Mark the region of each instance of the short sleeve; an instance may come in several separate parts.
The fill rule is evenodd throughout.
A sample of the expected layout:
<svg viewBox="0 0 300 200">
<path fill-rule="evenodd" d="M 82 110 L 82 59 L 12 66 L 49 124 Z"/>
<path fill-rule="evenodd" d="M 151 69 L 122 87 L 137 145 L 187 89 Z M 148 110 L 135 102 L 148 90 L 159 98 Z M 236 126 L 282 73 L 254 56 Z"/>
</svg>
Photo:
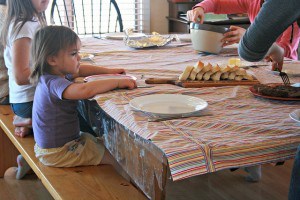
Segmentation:
<svg viewBox="0 0 300 200">
<path fill-rule="evenodd" d="M 20 31 L 15 34 L 12 35 L 12 42 L 18 39 L 24 38 L 28 38 L 33 39 L 34 36 L 36 31 L 40 28 L 40 26 L 39 22 L 35 21 L 29 21 L 25 23 L 20 30 Z M 15 27 L 19 27 L 21 25 L 20 23 Z M 18 30 L 18 28 L 15 29 Z"/>
<path fill-rule="evenodd" d="M 62 100 L 63 99 L 62 95 L 65 90 L 68 86 L 72 84 L 73 83 L 64 78 L 58 77 L 51 77 L 53 78 L 48 81 L 47 86 L 48 88 L 50 93 L 58 98 Z"/>
</svg>

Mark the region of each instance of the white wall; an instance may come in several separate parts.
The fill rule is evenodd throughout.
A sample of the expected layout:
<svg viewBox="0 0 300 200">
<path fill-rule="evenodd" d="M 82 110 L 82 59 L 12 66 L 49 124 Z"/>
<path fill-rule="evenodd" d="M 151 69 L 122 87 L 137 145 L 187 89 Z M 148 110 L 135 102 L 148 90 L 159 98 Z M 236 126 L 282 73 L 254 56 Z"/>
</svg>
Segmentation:
<svg viewBox="0 0 300 200">
<path fill-rule="evenodd" d="M 150 0 L 150 31 L 153 32 L 153 31 L 157 32 L 161 34 L 167 34 L 168 32 L 168 20 L 166 19 L 166 15 L 167 17 L 169 12 L 168 1 L 166 0 Z"/>
</svg>

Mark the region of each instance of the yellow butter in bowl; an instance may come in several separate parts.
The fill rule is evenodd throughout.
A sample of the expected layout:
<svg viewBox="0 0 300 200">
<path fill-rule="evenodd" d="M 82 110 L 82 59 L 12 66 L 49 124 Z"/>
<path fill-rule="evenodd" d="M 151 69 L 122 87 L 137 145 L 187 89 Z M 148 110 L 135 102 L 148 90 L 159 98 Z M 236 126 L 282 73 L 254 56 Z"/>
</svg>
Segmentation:
<svg viewBox="0 0 300 200">
<path fill-rule="evenodd" d="M 231 66 L 236 66 L 240 67 L 241 65 L 241 60 L 238 58 L 230 58 L 228 61 L 228 65 Z"/>
</svg>

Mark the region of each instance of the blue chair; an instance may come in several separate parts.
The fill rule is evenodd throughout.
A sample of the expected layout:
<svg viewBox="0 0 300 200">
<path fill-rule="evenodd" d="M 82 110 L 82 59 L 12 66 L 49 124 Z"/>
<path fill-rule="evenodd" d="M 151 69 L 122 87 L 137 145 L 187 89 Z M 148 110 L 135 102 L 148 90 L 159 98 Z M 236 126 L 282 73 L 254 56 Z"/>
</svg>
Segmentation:
<svg viewBox="0 0 300 200">
<path fill-rule="evenodd" d="M 53 0 L 52 7 L 51 5 L 50 20 L 51 24 L 62 25 L 67 26 L 71 28 L 79 35 L 91 35 L 97 37 L 97 36 L 101 37 L 102 34 L 114 32 L 123 32 L 123 25 L 121 13 L 117 3 L 115 0 Z"/>
</svg>

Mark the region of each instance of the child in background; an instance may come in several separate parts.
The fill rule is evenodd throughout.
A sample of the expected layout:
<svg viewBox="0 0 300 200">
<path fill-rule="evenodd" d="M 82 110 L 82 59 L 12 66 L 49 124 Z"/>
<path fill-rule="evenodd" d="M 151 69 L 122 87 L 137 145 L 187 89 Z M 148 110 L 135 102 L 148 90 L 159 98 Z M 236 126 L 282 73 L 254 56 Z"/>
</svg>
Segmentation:
<svg viewBox="0 0 300 200">
<path fill-rule="evenodd" d="M 4 56 L 3 58 L 4 48 L 2 43 L 0 40 L 0 105 L 5 105 L 9 104 L 9 99 L 8 94 L 9 90 L 8 85 L 8 78 L 7 69 L 4 62 Z M 6 1 L 4 0 L 0 0 L 0 31 L 2 31 L 2 29 L 6 13 Z"/>
<path fill-rule="evenodd" d="M 82 133 L 79 129 L 79 122 L 76 108 L 78 100 L 90 98 L 97 94 L 102 93 L 118 88 L 126 89 L 124 88 L 132 89 L 136 87 L 136 82 L 131 78 L 101 80 L 85 83 L 74 83 L 67 79 L 70 74 L 74 77 L 91 75 L 92 70 L 84 66 L 80 66 L 80 57 L 78 53 L 81 45 L 78 36 L 71 29 L 61 26 L 48 26 L 38 31 L 35 36 L 32 47 L 33 63 L 33 70 L 31 76 L 31 81 L 38 82 L 34 99 L 33 108 L 33 123 L 34 136 L 36 143 L 34 148 L 36 156 L 44 165 L 56 167 L 69 167 L 89 165 L 111 164 L 120 172 L 121 168 L 101 142 L 88 133 Z M 108 69 L 97 67 L 101 72 L 106 73 Z"/>
<path fill-rule="evenodd" d="M 263 6 L 264 0 L 205 0 L 193 7 L 193 10 L 188 11 L 187 14 L 188 20 L 196 22 L 200 17 L 200 23 L 204 23 L 204 14 L 208 12 L 212 12 L 218 14 L 228 14 L 247 13 L 251 23 L 253 23 L 254 19 L 258 14 L 262 6 Z M 278 38 L 276 42 L 277 46 L 280 50 L 284 56 L 290 58 L 294 60 L 298 60 L 298 48 L 300 36 L 300 31 L 297 22 L 295 22 L 287 28 Z M 243 28 L 236 26 L 231 26 L 229 32 L 225 33 L 222 42 L 224 42 L 224 46 L 230 45 L 234 43 L 238 43 L 244 34 L 246 30 Z M 272 59 L 268 57 L 267 60 L 271 61 Z"/>
<path fill-rule="evenodd" d="M 30 72 L 31 58 L 30 53 L 31 41 L 37 29 L 46 25 L 46 22 L 44 12 L 48 6 L 49 0 L 11 0 L 7 2 L 8 9 L 2 33 L 2 41 L 4 45 L 4 58 L 7 69 L 8 67 L 9 83 L 9 91 L 11 107 L 15 114 L 14 123 L 16 127 L 15 132 L 16 136 L 24 137 L 30 133 L 32 110 L 32 103 L 35 89 L 35 85 L 30 84 L 29 80 Z"/>
<path fill-rule="evenodd" d="M 9 99 L 13 111 L 15 115 L 13 123 L 16 127 L 15 130 L 15 134 L 20 137 L 24 137 L 32 132 L 31 125 L 33 98 L 34 97 L 35 85 L 30 84 L 29 79 L 30 74 L 31 58 L 30 54 L 31 42 L 37 29 L 46 25 L 46 22 L 44 12 L 48 6 L 49 0 L 9 0 L 7 3 L 7 9 L 6 18 L 3 27 L 1 37 L 4 48 L 4 56 L 5 64 L 8 70 L 9 82 Z M 16 171 L 16 178 L 21 179 L 30 169 L 24 158 L 20 154 L 17 158 L 18 167 Z"/>
</svg>

